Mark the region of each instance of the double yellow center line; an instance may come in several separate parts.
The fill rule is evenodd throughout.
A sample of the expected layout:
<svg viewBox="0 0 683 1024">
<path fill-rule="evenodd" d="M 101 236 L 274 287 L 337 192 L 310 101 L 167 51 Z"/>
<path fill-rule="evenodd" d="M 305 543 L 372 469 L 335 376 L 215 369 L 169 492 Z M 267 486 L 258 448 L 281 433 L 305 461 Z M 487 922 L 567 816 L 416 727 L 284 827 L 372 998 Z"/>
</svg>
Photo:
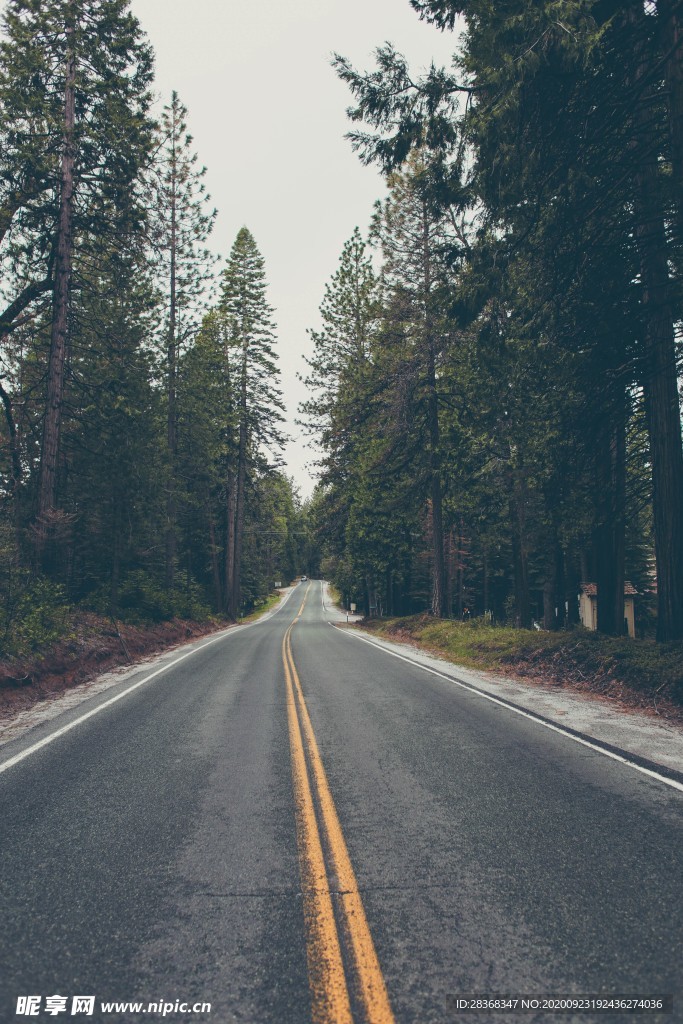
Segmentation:
<svg viewBox="0 0 683 1024">
<path fill-rule="evenodd" d="M 304 611 L 308 589 L 299 611 L 284 636 L 282 649 L 287 691 L 287 708 L 295 806 L 297 836 L 307 947 L 308 968 L 314 1024 L 354 1024 L 349 990 L 356 994 L 367 1024 L 393 1024 L 394 1019 L 352 865 L 329 787 L 292 653 L 291 632 Z M 323 849 L 323 841 L 329 862 L 329 873 Z M 334 889 L 330 884 L 330 873 L 336 882 Z M 332 893 L 337 897 L 333 906 Z"/>
</svg>

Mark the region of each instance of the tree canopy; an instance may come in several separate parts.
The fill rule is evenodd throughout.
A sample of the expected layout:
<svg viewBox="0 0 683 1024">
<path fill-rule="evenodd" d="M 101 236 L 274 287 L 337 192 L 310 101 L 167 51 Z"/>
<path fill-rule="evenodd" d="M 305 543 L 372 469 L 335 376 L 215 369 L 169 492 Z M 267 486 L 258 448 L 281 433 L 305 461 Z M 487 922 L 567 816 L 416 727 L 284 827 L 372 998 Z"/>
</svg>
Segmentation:
<svg viewBox="0 0 683 1024">
<path fill-rule="evenodd" d="M 151 91 L 154 55 L 127 0 L 7 0 L 0 46 L 0 274 L 0 392 L 3 420 L 0 436 L 1 625 L 8 638 L 25 593 L 42 593 L 43 600 L 70 601 L 115 617 L 199 617 L 226 612 L 235 619 L 315 560 L 315 547 L 305 528 L 304 504 L 280 466 L 282 400 L 278 383 L 276 330 L 267 300 L 264 263 L 247 228 L 241 230 L 217 288 L 207 242 L 215 217 L 187 126 L 188 112 L 175 91 L 155 120 Z"/>
<path fill-rule="evenodd" d="M 623 631 L 625 580 L 636 581 L 644 609 L 656 589 L 658 638 L 683 639 L 683 460 L 678 379 L 681 310 L 680 267 L 681 40 L 679 11 L 670 3 L 503 4 L 410 0 L 419 17 L 443 31 L 460 33 L 452 65 L 414 77 L 405 59 L 388 43 L 378 49 L 375 70 L 361 72 L 339 55 L 334 64 L 353 95 L 351 142 L 363 161 L 381 166 L 392 194 L 379 233 L 385 289 L 370 392 L 387 414 L 375 416 L 365 445 L 366 465 L 381 464 L 402 434 L 402 462 L 393 468 L 413 482 L 432 472 L 432 498 L 412 492 L 423 522 L 405 541 L 412 575 L 427 552 L 433 586 L 450 592 L 440 614 L 463 614 L 463 607 L 530 627 L 532 619 L 552 627 L 575 620 L 580 583 L 598 584 L 598 628 L 611 634 Z M 406 339 L 406 314 L 424 288 L 426 263 L 397 256 L 386 242 L 410 221 L 410 195 L 421 196 L 425 221 L 437 231 L 433 255 L 440 265 L 440 281 L 418 319 L 423 337 L 434 336 L 431 438 L 414 433 L 421 401 L 429 402 L 430 367 L 419 376 L 415 328 Z M 366 471 L 363 485 L 346 503 L 380 510 L 389 486 Z M 336 555 L 348 579 L 351 538 Z M 357 592 L 366 586 L 367 571 L 359 563 L 352 573 Z M 385 607 L 396 603 L 385 580 Z M 407 183 L 399 200 L 396 174 Z M 393 575 L 404 571 L 395 557 Z"/>
</svg>

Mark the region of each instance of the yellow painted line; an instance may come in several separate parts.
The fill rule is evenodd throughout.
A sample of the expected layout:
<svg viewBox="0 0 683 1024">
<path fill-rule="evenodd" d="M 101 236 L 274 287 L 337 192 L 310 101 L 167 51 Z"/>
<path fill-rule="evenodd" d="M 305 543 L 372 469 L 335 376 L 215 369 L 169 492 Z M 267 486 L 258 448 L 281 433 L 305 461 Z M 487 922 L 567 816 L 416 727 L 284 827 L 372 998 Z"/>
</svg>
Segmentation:
<svg viewBox="0 0 683 1024">
<path fill-rule="evenodd" d="M 307 937 L 307 960 L 312 1003 L 312 1018 L 315 1024 L 352 1024 L 352 1016 L 341 952 L 308 773 L 294 695 L 291 671 L 287 655 L 287 644 L 293 623 L 284 637 L 282 650 L 287 686 L 287 708 L 295 807 L 297 839 L 303 898 L 304 919 Z"/>
<path fill-rule="evenodd" d="M 283 642 L 283 654 L 288 692 L 288 714 L 291 704 L 302 757 L 304 750 L 299 719 L 303 728 L 303 736 L 313 777 L 322 822 L 340 894 L 340 905 L 344 931 L 353 955 L 353 966 L 367 1024 L 393 1024 L 394 1018 L 385 984 L 368 924 L 364 908 L 339 819 L 329 786 L 293 657 L 291 646 L 291 632 L 302 613 L 305 603 L 305 598 L 301 609 L 285 635 Z M 292 737 L 292 726 L 290 717 L 290 742 Z M 294 743 L 291 750 L 294 767 Z M 308 774 L 304 757 L 303 770 Z"/>
</svg>

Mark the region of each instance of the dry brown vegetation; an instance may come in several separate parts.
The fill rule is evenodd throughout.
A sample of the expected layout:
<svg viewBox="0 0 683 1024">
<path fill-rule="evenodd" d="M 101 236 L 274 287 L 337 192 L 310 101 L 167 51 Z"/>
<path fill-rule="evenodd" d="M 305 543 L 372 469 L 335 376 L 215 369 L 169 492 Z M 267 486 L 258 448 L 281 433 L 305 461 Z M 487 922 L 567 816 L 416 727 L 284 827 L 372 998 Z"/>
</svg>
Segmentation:
<svg viewBox="0 0 683 1024">
<path fill-rule="evenodd" d="M 177 619 L 146 625 L 123 624 L 88 612 L 74 613 L 69 635 L 38 651 L 22 657 L 8 658 L 0 661 L 0 717 L 8 717 L 41 701 L 52 698 L 73 687 L 88 681 L 116 667 L 134 664 L 148 656 L 223 628 L 229 623 L 216 620 L 201 622 Z"/>
</svg>

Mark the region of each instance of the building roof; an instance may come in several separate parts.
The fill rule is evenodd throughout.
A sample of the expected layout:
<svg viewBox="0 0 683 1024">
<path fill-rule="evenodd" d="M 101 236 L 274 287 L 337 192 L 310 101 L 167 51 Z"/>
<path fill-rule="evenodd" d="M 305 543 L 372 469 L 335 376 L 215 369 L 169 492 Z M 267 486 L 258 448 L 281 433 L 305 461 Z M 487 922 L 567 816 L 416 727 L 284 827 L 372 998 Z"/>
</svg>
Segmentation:
<svg viewBox="0 0 683 1024">
<path fill-rule="evenodd" d="M 597 584 L 590 582 L 581 583 L 581 591 L 590 597 L 597 597 Z M 624 586 L 624 596 L 634 596 L 638 593 L 636 589 L 630 581 L 625 581 Z"/>
</svg>

